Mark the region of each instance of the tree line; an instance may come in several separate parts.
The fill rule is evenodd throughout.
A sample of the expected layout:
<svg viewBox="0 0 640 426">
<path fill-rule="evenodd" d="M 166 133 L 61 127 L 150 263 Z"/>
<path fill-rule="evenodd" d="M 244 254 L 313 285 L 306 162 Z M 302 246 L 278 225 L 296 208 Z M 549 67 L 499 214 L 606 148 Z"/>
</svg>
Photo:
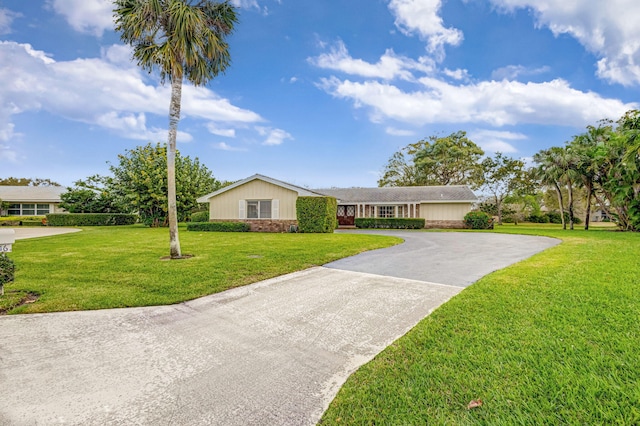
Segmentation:
<svg viewBox="0 0 640 426">
<path fill-rule="evenodd" d="M 455 132 L 447 136 L 432 136 L 406 146 L 391 156 L 378 182 L 380 186 L 466 185 L 485 194 L 488 200 L 479 207 L 497 216 L 500 224 L 506 214 L 513 214 L 515 205 L 523 211 L 527 210 L 531 216 L 540 215 L 542 203 L 548 208 L 557 205 L 559 219 L 564 228 L 574 229 L 574 225 L 580 221 L 576 214 L 578 204 L 584 211 L 584 228 L 589 228 L 591 210 L 599 208 L 623 230 L 640 231 L 640 110 L 630 110 L 617 121 L 602 120 L 595 126 L 587 126 L 586 131 L 574 137 L 563 145 L 542 150 L 533 156 L 535 166 L 527 167 L 523 160 L 509 157 L 500 152 L 485 157 L 482 149 L 467 137 L 464 131 Z"/>
</svg>

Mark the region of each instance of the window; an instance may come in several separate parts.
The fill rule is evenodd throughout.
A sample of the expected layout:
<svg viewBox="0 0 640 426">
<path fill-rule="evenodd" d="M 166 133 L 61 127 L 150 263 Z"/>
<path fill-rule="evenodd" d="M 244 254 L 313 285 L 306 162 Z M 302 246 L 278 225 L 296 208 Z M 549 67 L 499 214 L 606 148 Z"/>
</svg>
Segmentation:
<svg viewBox="0 0 640 426">
<path fill-rule="evenodd" d="M 13 216 L 19 216 L 21 212 L 21 208 L 20 204 L 10 204 L 8 208 L 8 215 Z"/>
<path fill-rule="evenodd" d="M 50 205 L 48 204 L 37 204 L 36 207 L 36 214 L 39 215 L 45 215 L 50 213 Z"/>
<path fill-rule="evenodd" d="M 15 204 L 10 204 L 7 210 L 8 215 L 13 216 L 24 216 L 45 215 L 50 213 L 50 204 L 18 203 L 13 203 Z"/>
<path fill-rule="evenodd" d="M 271 208 L 272 204 L 271 200 L 252 200 L 247 202 L 247 219 L 267 219 L 271 218 Z"/>
<path fill-rule="evenodd" d="M 395 216 L 395 206 L 379 206 L 378 209 L 378 217 L 381 218 L 394 218 Z"/>
</svg>

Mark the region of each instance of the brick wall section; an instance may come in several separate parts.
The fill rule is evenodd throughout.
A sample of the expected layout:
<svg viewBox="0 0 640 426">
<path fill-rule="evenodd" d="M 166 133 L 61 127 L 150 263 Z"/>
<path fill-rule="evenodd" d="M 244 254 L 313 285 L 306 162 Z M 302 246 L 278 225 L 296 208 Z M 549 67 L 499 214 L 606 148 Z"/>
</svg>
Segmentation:
<svg viewBox="0 0 640 426">
<path fill-rule="evenodd" d="M 226 220 L 218 219 L 212 221 L 217 222 L 242 222 L 250 224 L 251 227 L 250 232 L 265 232 L 276 233 L 289 232 L 292 225 L 298 226 L 297 220 L 284 220 L 254 219 L 243 219 Z"/>
<path fill-rule="evenodd" d="M 458 221 L 454 220 L 450 221 L 441 220 L 439 221 L 425 221 L 425 228 L 430 229 L 438 228 L 443 229 L 462 229 L 466 228 L 464 221 Z"/>
</svg>

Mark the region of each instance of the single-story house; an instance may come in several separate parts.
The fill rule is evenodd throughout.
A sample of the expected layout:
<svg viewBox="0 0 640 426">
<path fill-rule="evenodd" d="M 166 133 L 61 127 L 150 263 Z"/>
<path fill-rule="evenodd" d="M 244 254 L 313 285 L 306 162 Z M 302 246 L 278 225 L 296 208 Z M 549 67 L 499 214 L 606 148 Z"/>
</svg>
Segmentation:
<svg viewBox="0 0 640 426">
<path fill-rule="evenodd" d="M 338 202 L 337 218 L 340 226 L 353 226 L 356 218 L 363 217 L 385 217 L 424 218 L 426 228 L 463 228 L 463 219 L 477 199 L 473 192 L 467 186 L 431 186 L 411 187 L 307 189 L 268 177 L 256 174 L 198 199 L 198 203 L 209 203 L 209 217 L 211 221 L 240 221 L 251 223 L 251 231 L 284 232 L 297 223 L 296 216 L 296 201 L 299 196 L 310 196 L 314 197 L 329 196 L 335 197 Z"/>
<path fill-rule="evenodd" d="M 51 213 L 59 213 L 65 211 L 58 206 L 61 202 L 60 196 L 67 191 L 67 188 L 62 186 L 4 186 L 0 185 L 0 200 L 9 204 L 7 210 L 0 212 L 2 215 L 15 216 L 24 216 L 45 215 Z"/>
</svg>

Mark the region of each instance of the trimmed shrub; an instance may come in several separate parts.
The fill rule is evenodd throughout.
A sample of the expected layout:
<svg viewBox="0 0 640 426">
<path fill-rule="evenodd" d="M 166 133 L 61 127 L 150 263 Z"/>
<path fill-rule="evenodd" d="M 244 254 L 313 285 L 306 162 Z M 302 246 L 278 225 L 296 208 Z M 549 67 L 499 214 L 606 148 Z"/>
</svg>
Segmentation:
<svg viewBox="0 0 640 426">
<path fill-rule="evenodd" d="M 333 197 L 298 197 L 296 204 L 296 212 L 298 223 L 298 228 L 299 232 L 308 233 L 332 233 L 337 226 L 337 200 Z"/>
<path fill-rule="evenodd" d="M 3 289 L 4 285 L 10 282 L 14 282 L 15 265 L 12 259 L 11 259 L 4 254 L 0 254 L 0 295 L 4 294 L 3 293 Z"/>
<path fill-rule="evenodd" d="M 43 226 L 43 221 L 41 220 L 25 220 L 21 221 L 21 223 L 22 226 L 32 226 L 30 227 L 37 226 Z"/>
<path fill-rule="evenodd" d="M 77 214 L 69 213 L 65 213 L 61 214 L 50 214 L 46 215 L 48 226 L 106 226 L 129 225 L 135 224 L 137 222 L 138 216 L 134 214 L 110 213 L 81 213 Z"/>
<path fill-rule="evenodd" d="M 209 211 L 198 211 L 200 212 L 195 212 L 191 214 L 191 222 L 208 222 L 210 218 L 209 217 Z"/>
<path fill-rule="evenodd" d="M 493 229 L 493 218 L 486 213 L 479 211 L 473 211 L 466 214 L 464 218 L 464 221 L 467 227 L 471 229 Z"/>
<path fill-rule="evenodd" d="M 250 224 L 242 222 L 191 222 L 187 224 L 187 230 L 190 231 L 217 232 L 246 232 L 250 231 Z"/>
<path fill-rule="evenodd" d="M 378 229 L 421 229 L 425 227 L 425 218 L 355 218 L 355 225 L 357 228 Z"/>
</svg>

